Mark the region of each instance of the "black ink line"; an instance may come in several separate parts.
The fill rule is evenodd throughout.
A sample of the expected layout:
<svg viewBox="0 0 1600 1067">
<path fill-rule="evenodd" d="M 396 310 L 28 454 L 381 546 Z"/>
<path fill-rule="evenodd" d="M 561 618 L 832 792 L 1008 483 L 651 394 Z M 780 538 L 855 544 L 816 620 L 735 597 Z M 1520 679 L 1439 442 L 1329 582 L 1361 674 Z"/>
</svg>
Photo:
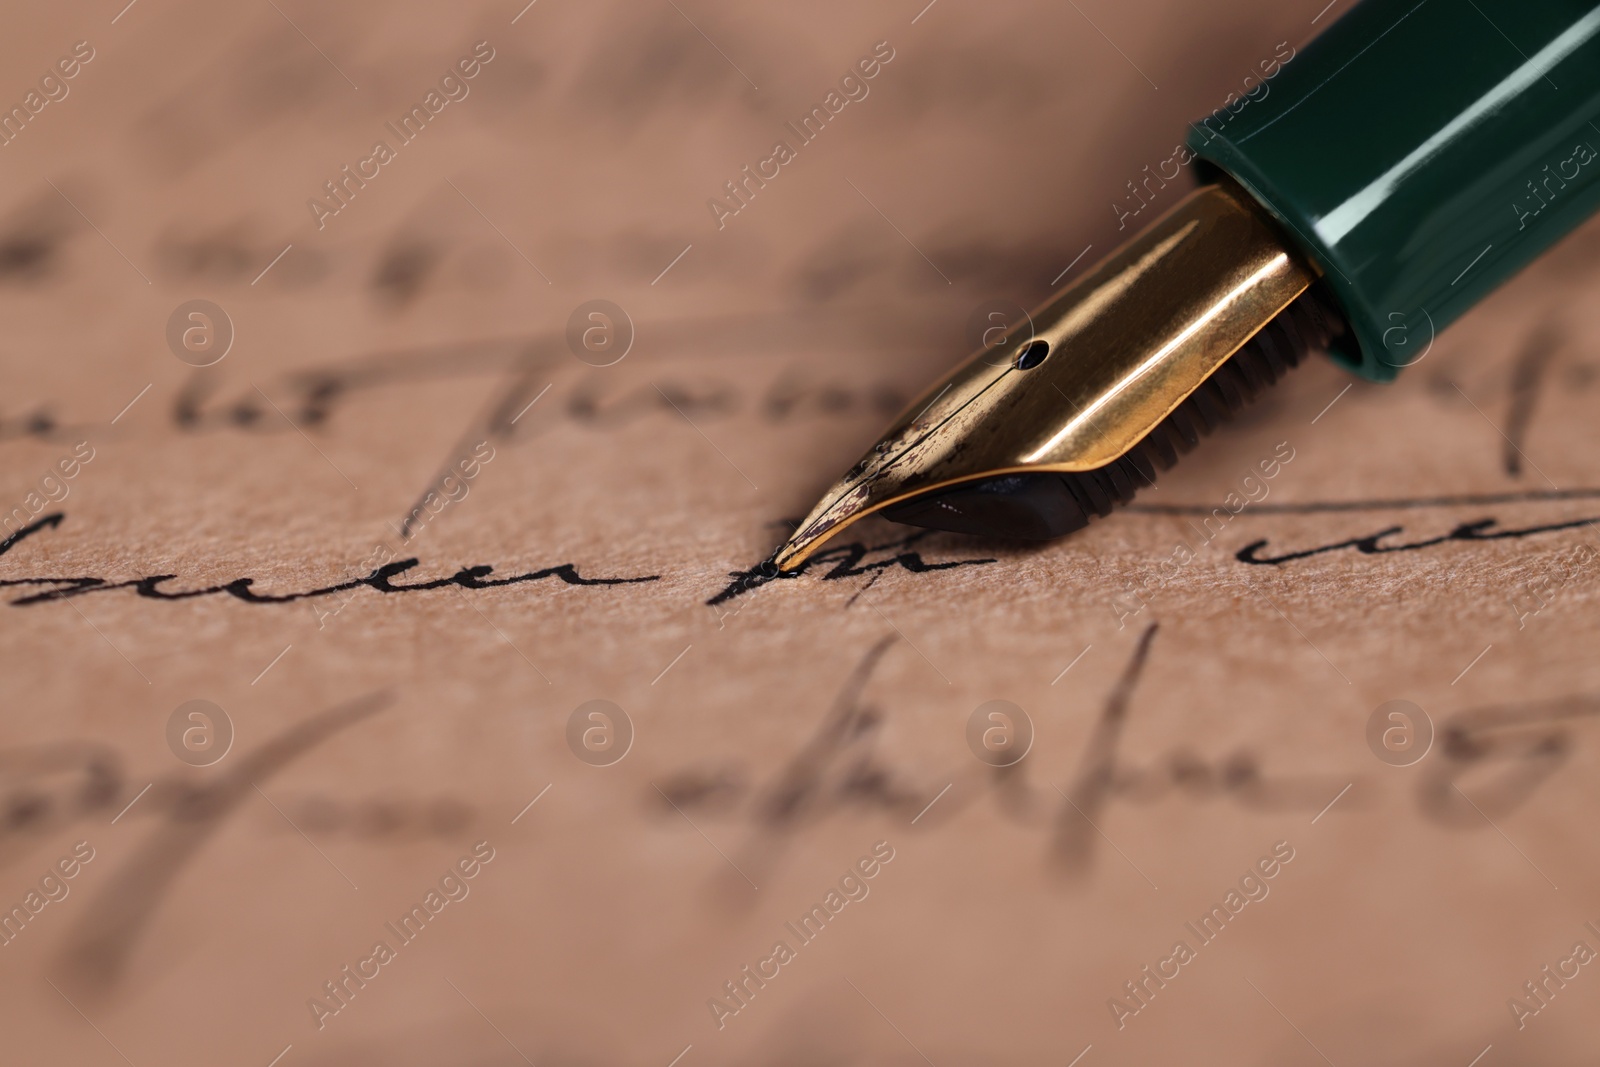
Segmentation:
<svg viewBox="0 0 1600 1067">
<path fill-rule="evenodd" d="M 832 761 L 872 727 L 873 715 L 863 704 L 862 697 L 881 660 L 899 637 L 895 633 L 880 638 L 862 657 L 837 695 L 832 708 L 817 732 L 786 765 L 760 805 L 760 821 L 770 828 L 778 829 L 792 824 L 819 793 L 824 773 Z"/>
<path fill-rule="evenodd" d="M 450 577 L 403 585 L 394 585 L 391 579 L 419 565 L 419 559 L 411 558 L 382 565 L 366 577 L 300 592 L 265 594 L 254 591 L 255 578 L 242 577 L 220 585 L 168 593 L 159 586 L 178 577 L 169 573 L 113 583 L 98 577 L 58 578 L 43 577 L 0 580 L 0 587 L 27 585 L 55 584 L 61 587 L 11 601 L 12 606 L 24 606 L 96 592 L 132 587 L 140 597 L 163 600 L 181 600 L 224 593 L 252 604 L 279 604 L 326 596 L 365 586 L 382 593 L 400 593 L 441 589 L 452 585 L 475 590 L 518 584 L 554 577 L 569 585 L 587 586 L 633 584 L 659 580 L 659 575 L 613 578 L 591 578 L 583 576 L 570 562 L 506 578 L 486 579 L 495 567 L 486 564 L 463 568 Z"/>
<path fill-rule="evenodd" d="M 455 380 L 476 375 L 532 373 L 539 364 L 554 370 L 564 366 L 556 355 L 564 350 L 563 332 L 540 332 L 372 350 L 274 378 L 287 394 L 286 407 L 295 423 L 309 428 L 330 422 L 340 406 L 359 392 L 389 385 Z M 655 325 L 652 351 L 660 358 L 743 358 L 751 352 L 782 357 L 802 345 L 845 342 L 853 319 L 848 311 L 819 330 L 815 321 L 784 314 L 754 314 L 684 318 Z M 170 418 L 177 429 L 191 433 L 245 429 L 271 433 L 275 423 L 262 424 L 265 413 L 247 397 L 206 408 L 218 384 L 216 377 L 197 372 L 180 391 L 173 404 Z M 26 434 L 38 436 L 58 429 L 52 416 L 42 409 L 30 417 Z M 509 438 L 515 431 L 497 412 L 493 432 Z M 883 413 L 891 416 L 904 398 L 889 397 Z M 6 422 L 0 420 L 0 442 L 14 436 Z M 860 310 L 861 320 L 876 321 L 882 312 Z M 907 340 L 906 352 L 922 351 Z M 0 261 L 0 284 L 4 281 L 4 263 Z"/>
<path fill-rule="evenodd" d="M 865 699 L 867 689 L 884 658 L 900 638 L 892 632 L 879 639 L 862 656 L 839 691 L 825 717 L 802 747 L 781 767 L 774 779 L 753 797 L 755 827 L 739 851 L 741 867 L 761 874 L 769 870 L 790 839 L 804 824 L 816 822 L 838 808 L 857 807 L 887 810 L 906 818 L 923 806 L 927 789 L 906 782 L 873 752 L 883 721 L 883 713 Z"/>
<path fill-rule="evenodd" d="M 83 920 L 70 937 L 63 957 L 73 982 L 88 993 L 104 996 L 119 980 L 137 942 L 175 880 L 241 803 L 253 793 L 253 785 L 294 762 L 338 733 L 379 712 L 394 701 L 391 693 L 376 692 L 316 713 L 281 732 L 233 764 L 233 770 L 203 786 L 193 785 L 185 778 L 172 779 L 183 798 L 165 822 L 93 898 Z"/>
<path fill-rule="evenodd" d="M 1441 721 L 1436 742 L 1438 754 L 1430 757 L 1417 784 L 1417 801 L 1422 812 L 1436 823 L 1456 829 L 1480 828 L 1484 818 L 1508 816 L 1528 801 L 1541 785 L 1570 759 L 1576 746 L 1569 727 L 1600 716 L 1600 694 L 1579 693 L 1536 702 L 1482 706 L 1458 712 Z M 1472 797 L 1463 791 L 1460 783 L 1471 775 Z"/>
<path fill-rule="evenodd" d="M 1403 531 L 1400 525 L 1387 527 L 1375 533 L 1296 552 L 1270 557 L 1258 554 L 1269 542 L 1265 539 L 1254 541 L 1238 551 L 1234 557 L 1245 564 L 1278 565 L 1317 555 L 1350 548 L 1367 555 L 1418 550 L 1454 541 L 1482 541 L 1523 538 L 1535 535 L 1587 526 L 1600 522 L 1599 517 L 1517 529 L 1489 530 L 1498 524 L 1498 520 L 1491 518 L 1458 525 L 1447 534 L 1415 542 L 1385 545 L 1380 542 Z"/>
<path fill-rule="evenodd" d="M 752 885 L 762 881 L 800 829 L 842 809 L 884 810 L 908 819 L 926 805 L 929 790 L 925 785 L 909 783 L 874 754 L 884 714 L 864 696 L 882 660 L 900 638 L 891 632 L 880 638 L 860 657 L 822 719 L 797 752 L 785 760 L 771 780 L 754 788 L 750 796 L 753 827 L 728 860 Z M 730 786 L 735 794 L 744 792 L 743 782 L 723 782 L 689 771 L 661 785 L 652 784 L 666 804 L 683 815 L 686 808 L 718 799 Z M 748 895 L 737 889 L 728 899 L 730 906 L 749 907 Z"/>
<path fill-rule="evenodd" d="M 57 512 L 45 516 L 21 528 L 0 542 L 0 555 L 5 555 L 15 544 L 41 529 L 57 527 L 65 517 L 65 513 Z"/>
<path fill-rule="evenodd" d="M 916 551 L 898 551 L 890 559 L 861 563 L 871 553 L 905 548 L 937 532 L 922 531 L 902 539 L 874 546 L 855 541 L 818 552 L 792 571 L 779 571 L 767 561 L 743 571 L 728 572 L 732 581 L 705 603 L 709 606 L 719 605 L 772 581 L 799 578 L 815 567 L 825 564 L 833 566 L 819 578 L 825 581 L 843 579 L 882 571 L 898 566 L 912 573 L 919 573 L 997 563 L 998 559 L 986 558 L 928 563 Z"/>
<path fill-rule="evenodd" d="M 860 589 L 854 594 L 850 598 L 845 605 L 845 610 L 848 610 L 864 593 L 872 588 L 885 572 L 880 570 Z"/>
<path fill-rule="evenodd" d="M 1241 512 L 1248 514 L 1317 514 L 1321 513 L 1420 509 L 1575 500 L 1600 499 L 1600 487 L 1562 490 L 1541 490 L 1378 500 L 1333 501 L 1278 504 L 1250 504 Z M 1124 512 L 1171 515 L 1210 515 L 1219 505 L 1150 504 L 1133 503 L 1124 508 Z"/>
<path fill-rule="evenodd" d="M 0 580 L 0 587 L 52 585 L 58 587 L 11 601 L 12 606 L 23 606 L 116 589 L 133 588 L 140 597 L 162 600 L 182 600 L 225 593 L 250 604 L 278 604 L 331 595 L 364 586 L 381 593 L 400 593 L 440 589 L 454 585 L 463 589 L 478 590 L 555 578 L 568 585 L 587 586 L 635 584 L 660 580 L 660 575 L 606 578 L 584 577 L 573 563 L 564 563 L 531 572 L 500 578 L 488 578 L 495 571 L 492 565 L 465 566 L 449 577 L 396 586 L 391 580 L 419 565 L 420 560 L 414 557 L 385 564 L 361 578 L 309 590 L 282 594 L 262 594 L 253 589 L 256 579 L 244 576 L 223 584 L 190 590 L 166 591 L 160 586 L 179 577 L 169 573 L 116 582 L 97 577 L 27 577 Z M 65 515 L 58 513 L 43 518 L 0 544 L 0 553 L 8 549 L 12 543 L 42 527 L 58 525 Z"/>
<path fill-rule="evenodd" d="M 1128 706 L 1147 662 L 1158 624 L 1152 622 L 1139 636 L 1134 651 L 1116 685 L 1108 696 L 1069 789 L 1061 793 L 1070 806 L 1059 814 L 1054 843 L 1055 855 L 1069 873 L 1079 875 L 1085 874 L 1091 865 L 1093 836 L 1099 834 L 1097 818 L 1110 798 L 1116 783 L 1116 751 L 1127 716 Z"/>
<path fill-rule="evenodd" d="M 1510 400 L 1502 452 L 1504 471 L 1512 477 L 1521 477 L 1523 461 L 1522 447 L 1525 443 L 1548 365 L 1558 349 L 1560 341 L 1552 329 L 1546 327 L 1538 331 L 1519 355 L 1512 369 L 1510 385 Z"/>
<path fill-rule="evenodd" d="M 494 387 L 483 412 L 475 415 L 429 485 L 421 492 L 402 522 L 399 531 L 403 542 L 411 540 L 413 523 L 423 511 L 427 497 L 437 489 L 443 494 L 445 479 L 453 475 L 460 477 L 456 467 L 470 455 L 474 455 L 474 438 L 502 440 L 509 436 L 512 420 L 508 420 L 509 412 L 531 388 L 537 377 L 542 377 L 548 361 L 540 362 L 535 346 L 530 346 L 516 363 L 507 370 L 505 380 Z"/>
</svg>

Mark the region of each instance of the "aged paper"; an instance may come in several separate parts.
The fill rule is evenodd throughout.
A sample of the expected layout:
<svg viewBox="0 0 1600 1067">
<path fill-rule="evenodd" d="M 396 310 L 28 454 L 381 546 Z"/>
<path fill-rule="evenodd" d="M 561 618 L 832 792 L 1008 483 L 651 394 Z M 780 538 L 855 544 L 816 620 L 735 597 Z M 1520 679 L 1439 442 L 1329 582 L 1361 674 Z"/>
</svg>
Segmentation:
<svg viewBox="0 0 1600 1067">
<path fill-rule="evenodd" d="M 0 303 L 5 315 L 1 583 L 8 716 L 0 762 L 0 1000 L 6 1062 L 307 1065 L 602 1064 L 1577 1064 L 1593 1051 L 1600 979 L 1600 867 L 1592 847 L 1600 678 L 1596 650 L 1600 227 L 1583 229 L 1446 334 L 1412 339 L 1419 362 L 1392 387 L 1359 383 L 1319 356 L 1122 512 L 1061 543 L 1018 547 L 866 521 L 795 576 L 765 581 L 755 567 L 904 403 L 969 349 L 973 315 L 997 302 L 1033 306 L 1192 183 L 1175 152 L 1185 122 L 1263 87 L 1333 13 L 1312 4 L 707 5 L 114 3 L 9 12 L 0 103 L 17 106 L 0 147 Z"/>
</svg>

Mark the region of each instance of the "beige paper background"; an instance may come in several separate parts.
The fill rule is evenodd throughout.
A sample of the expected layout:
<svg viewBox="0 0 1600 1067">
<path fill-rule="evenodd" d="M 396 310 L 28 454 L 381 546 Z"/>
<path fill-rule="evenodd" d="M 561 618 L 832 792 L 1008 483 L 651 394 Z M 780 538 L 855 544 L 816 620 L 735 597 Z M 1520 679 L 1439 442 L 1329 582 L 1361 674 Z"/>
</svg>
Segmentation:
<svg viewBox="0 0 1600 1067">
<path fill-rule="evenodd" d="M 365 573 L 376 544 L 420 561 L 397 585 L 489 564 L 503 577 L 570 563 L 583 577 L 659 577 L 640 584 L 449 588 L 290 603 L 149 599 L 126 587 L 18 606 L 45 586 L 7 588 L 0 903 L 10 908 L 81 840 L 96 857 L 0 951 L 7 1063 L 575 1064 L 1118 1063 L 1586 1063 L 1600 983 L 1587 966 L 1519 1031 L 1506 1003 L 1600 924 L 1600 877 L 1587 824 L 1595 803 L 1595 572 L 1567 563 L 1594 535 L 1582 528 L 1376 554 L 1344 549 L 1273 567 L 1240 563 L 1245 544 L 1289 553 L 1405 527 L 1382 544 L 1417 542 L 1487 518 L 1509 531 L 1600 516 L 1595 405 L 1599 228 L 1588 226 L 1454 328 L 1394 387 L 1369 386 L 1316 359 L 1122 513 L 1056 545 L 1017 548 L 866 522 L 857 574 L 826 578 L 827 565 L 709 606 L 870 442 L 895 407 L 964 353 L 963 324 L 981 299 L 1041 300 L 1074 257 L 1114 246 L 1118 195 L 1279 46 L 1311 37 L 1320 4 L 774 5 L 213 5 L 143 0 L 128 8 L 27 8 L 8 13 L 0 101 L 14 101 L 80 39 L 96 56 L 1 154 L 2 488 L 12 508 L 82 439 L 96 450 L 45 528 L 0 555 L 0 579 L 171 576 L 173 593 L 250 577 L 260 594 L 306 591 Z M 304 203 L 481 39 L 496 58 L 321 231 Z M 705 203 L 881 40 L 895 59 L 721 231 Z M 480 840 L 496 851 L 469 889 L 319 1029 L 307 1003 Z M 1269 888 L 1119 1031 L 1107 1004 L 1280 840 L 1295 851 Z M 880 840 L 896 858 L 722 1030 L 706 1005 Z M 1282 442 L 1295 454 L 1254 504 L 1131 618 L 1114 604 L 1188 535 L 1183 505 L 1209 510 Z M 1076 814 L 1097 724 L 1149 623 L 1160 623 L 1125 709 L 1109 797 Z M 469 492 L 401 547 L 392 529 L 459 448 L 485 439 L 496 449 Z M 1416 766 L 1387 767 L 1366 746 L 1368 716 L 1393 698 L 1422 706 L 1442 736 Z M 995 698 L 1026 709 L 1036 738 L 1018 767 L 995 773 L 967 749 L 967 717 Z M 167 350 L 167 317 L 193 297 L 222 305 L 237 335 L 221 363 L 195 371 Z M 637 339 L 614 367 L 585 366 L 562 336 L 574 307 L 600 297 L 626 308 Z M 192 698 L 222 706 L 236 734 L 220 763 L 196 770 L 168 749 L 168 717 Z M 592 698 L 625 708 L 636 734 L 624 759 L 593 768 L 567 747 L 568 716 Z M 289 753 L 283 739 L 374 693 L 381 708 Z M 317 418 L 305 384 L 331 374 L 349 386 Z M 993 562 L 918 572 L 891 561 L 903 550 L 925 563 Z M 203 395 L 198 426 L 181 422 L 184 397 Z"/>
</svg>

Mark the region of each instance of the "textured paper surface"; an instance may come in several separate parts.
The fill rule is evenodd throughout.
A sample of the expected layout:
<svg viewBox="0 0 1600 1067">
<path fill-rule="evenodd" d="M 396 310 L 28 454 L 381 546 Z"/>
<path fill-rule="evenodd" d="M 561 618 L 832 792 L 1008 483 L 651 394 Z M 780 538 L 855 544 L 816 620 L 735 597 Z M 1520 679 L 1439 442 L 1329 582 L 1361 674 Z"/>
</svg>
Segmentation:
<svg viewBox="0 0 1600 1067">
<path fill-rule="evenodd" d="M 968 320 L 988 300 L 1033 304 L 1115 244 L 1132 183 L 1171 169 L 1184 122 L 1256 84 L 1339 11 L 1298 4 L 838 5 L 211 5 L 144 0 L 129 7 L 17 9 L 4 34 L 0 101 L 19 104 L 83 40 L 93 53 L 0 151 L 4 505 L 20 535 L 0 555 L 7 701 L 0 870 L 0 985 L 7 1062 L 308 1065 L 558 1064 L 1579 1063 L 1594 1048 L 1600 880 L 1592 843 L 1600 672 L 1593 645 L 1600 479 L 1595 470 L 1600 228 L 1584 229 L 1451 330 L 1393 387 L 1361 384 L 1316 358 L 1122 513 L 1058 544 L 1020 548 L 866 521 L 797 578 L 739 583 L 907 399 L 966 351 Z M 197 298 L 224 310 L 234 339 L 214 366 L 192 368 L 168 345 L 169 318 Z M 619 362 L 568 346 L 573 309 L 598 298 L 625 308 L 636 336 Z M 409 144 L 388 131 L 481 41 L 487 56 Z M 707 205 L 782 140 L 794 155 L 733 215 Z M 380 139 L 393 154 L 333 212 L 324 184 L 371 159 Z M 1380 760 L 1422 716 L 1371 719 L 1390 700 L 1425 712 L 1433 742 Z M 835 92 L 855 94 L 808 144 L 787 129 Z M 1138 226 L 1187 188 L 1187 172 L 1152 195 Z M 878 48 L 875 76 L 840 86 Z M 434 513 L 427 490 L 463 496 Z"/>
</svg>

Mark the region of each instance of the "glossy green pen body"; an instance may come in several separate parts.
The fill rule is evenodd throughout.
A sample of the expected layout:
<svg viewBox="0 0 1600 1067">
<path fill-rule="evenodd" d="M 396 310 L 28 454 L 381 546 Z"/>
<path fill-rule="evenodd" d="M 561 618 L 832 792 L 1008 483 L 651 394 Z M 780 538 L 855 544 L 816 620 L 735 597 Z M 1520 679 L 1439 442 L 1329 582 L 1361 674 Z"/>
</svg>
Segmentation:
<svg viewBox="0 0 1600 1067">
<path fill-rule="evenodd" d="M 1411 356 L 1383 339 L 1442 329 L 1597 210 L 1600 200 L 1600 5 L 1576 0 L 1370 0 L 1354 7 L 1282 70 L 1263 106 L 1246 108 L 1215 133 L 1203 121 L 1192 129 L 1188 144 L 1207 165 L 1233 177 L 1279 222 L 1323 276 L 1353 332 L 1332 345 L 1336 356 L 1367 378 L 1390 380 Z"/>
<path fill-rule="evenodd" d="M 929 388 L 820 502 L 773 558 L 779 568 L 794 568 L 840 528 L 869 513 L 921 526 L 998 536 L 1053 538 L 1108 513 L 1316 347 L 1365 378 L 1386 382 L 1419 357 L 1418 338 L 1431 338 L 1600 208 L 1600 4 L 1582 0 L 1363 0 L 1277 70 L 1258 98 L 1241 98 L 1191 125 L 1187 140 L 1202 186 L 1034 312 L 1030 320 Z"/>
</svg>

